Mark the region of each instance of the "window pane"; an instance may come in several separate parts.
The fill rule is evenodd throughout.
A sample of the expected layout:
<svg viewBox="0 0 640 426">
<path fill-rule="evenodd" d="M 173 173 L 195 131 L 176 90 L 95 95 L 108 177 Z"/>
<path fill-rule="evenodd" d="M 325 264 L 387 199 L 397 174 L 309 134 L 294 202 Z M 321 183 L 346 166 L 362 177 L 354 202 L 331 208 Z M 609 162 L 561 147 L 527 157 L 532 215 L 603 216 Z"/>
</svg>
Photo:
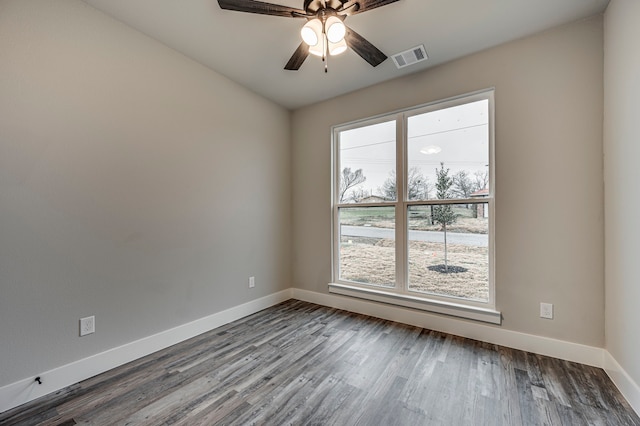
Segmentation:
<svg viewBox="0 0 640 426">
<path fill-rule="evenodd" d="M 371 202 L 392 201 L 396 200 L 395 189 L 396 129 L 395 120 L 340 132 L 339 137 L 339 187 L 337 197 L 337 203 L 364 203 Z"/>
<path fill-rule="evenodd" d="M 408 207 L 409 243 L 408 255 L 409 271 L 409 290 L 419 292 L 486 302 L 489 296 L 488 203 L 412 206 Z"/>
<path fill-rule="evenodd" d="M 488 99 L 413 116 L 408 119 L 408 169 L 407 184 L 409 200 L 420 200 L 442 198 L 470 198 L 479 193 L 488 192 L 489 184 L 489 125 Z M 445 191 L 437 191 L 438 172 L 446 172 L 450 183 Z"/>
<path fill-rule="evenodd" d="M 339 259 L 339 279 L 377 286 L 388 287 L 395 287 L 395 207 L 361 207 L 359 208 L 339 208 L 340 232 Z"/>
</svg>

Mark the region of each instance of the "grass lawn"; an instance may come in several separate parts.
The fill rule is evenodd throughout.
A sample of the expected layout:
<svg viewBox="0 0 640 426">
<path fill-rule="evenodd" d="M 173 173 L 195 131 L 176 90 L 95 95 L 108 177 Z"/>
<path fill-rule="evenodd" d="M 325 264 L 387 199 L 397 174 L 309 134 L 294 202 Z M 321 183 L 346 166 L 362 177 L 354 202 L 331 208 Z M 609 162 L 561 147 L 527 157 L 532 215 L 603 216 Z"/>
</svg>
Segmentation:
<svg viewBox="0 0 640 426">
<path fill-rule="evenodd" d="M 409 289 L 414 291 L 484 301 L 488 300 L 488 249 L 484 247 L 477 247 L 464 245 L 448 244 L 448 264 L 467 268 L 466 272 L 456 273 L 442 273 L 428 269 L 429 266 L 443 264 L 443 244 L 417 241 L 412 241 L 409 245 Z M 341 241 L 340 256 L 340 279 L 386 287 L 393 287 L 395 279 L 395 241 L 387 239 L 359 238 L 345 238 Z"/>
</svg>

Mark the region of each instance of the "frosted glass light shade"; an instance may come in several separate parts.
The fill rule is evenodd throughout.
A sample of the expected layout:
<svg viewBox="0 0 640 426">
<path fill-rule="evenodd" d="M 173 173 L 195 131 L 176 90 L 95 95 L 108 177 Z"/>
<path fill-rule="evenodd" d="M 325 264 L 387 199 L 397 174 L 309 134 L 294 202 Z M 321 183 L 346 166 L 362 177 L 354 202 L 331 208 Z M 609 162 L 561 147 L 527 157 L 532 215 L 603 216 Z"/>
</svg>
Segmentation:
<svg viewBox="0 0 640 426">
<path fill-rule="evenodd" d="M 313 46 L 310 46 L 309 51 L 309 53 L 320 57 L 324 56 L 325 52 L 324 51 L 324 43 L 320 42 Z"/>
<path fill-rule="evenodd" d="M 338 43 L 344 39 L 346 32 L 346 27 L 340 19 L 335 16 L 330 16 L 327 20 L 325 25 L 327 37 L 328 41 L 332 43 Z"/>
<path fill-rule="evenodd" d="M 329 42 L 329 51 L 332 56 L 341 54 L 347 50 L 347 46 L 346 42 L 343 38 L 342 40 L 336 43 Z"/>
<path fill-rule="evenodd" d="M 318 45 L 322 35 L 322 22 L 317 18 L 309 21 L 305 24 L 301 30 L 301 36 L 303 40 L 306 44 L 310 46 L 314 46 Z"/>
</svg>

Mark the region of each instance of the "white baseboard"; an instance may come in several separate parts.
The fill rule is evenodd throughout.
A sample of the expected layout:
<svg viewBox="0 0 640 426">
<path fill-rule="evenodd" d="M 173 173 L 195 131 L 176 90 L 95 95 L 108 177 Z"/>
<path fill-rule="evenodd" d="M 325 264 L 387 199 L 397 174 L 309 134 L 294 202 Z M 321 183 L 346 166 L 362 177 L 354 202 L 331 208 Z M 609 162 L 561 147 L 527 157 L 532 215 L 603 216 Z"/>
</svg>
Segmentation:
<svg viewBox="0 0 640 426">
<path fill-rule="evenodd" d="M 575 343 L 503 329 L 498 327 L 458 319 L 451 317 L 416 311 L 392 305 L 372 302 L 360 299 L 332 294 L 326 294 L 293 288 L 293 298 L 304 301 L 398 322 L 503 346 L 602 368 L 604 349 Z"/>
<path fill-rule="evenodd" d="M 0 388 L 0 413 L 4 412 L 45 395 L 52 393 L 119 366 L 226 324 L 292 298 L 292 292 L 290 288 L 228 309 L 194 321 L 141 339 L 71 363 L 40 374 L 42 385 L 37 385 L 32 377 L 26 378 L 12 384 Z"/>
<path fill-rule="evenodd" d="M 628 374 L 608 351 L 604 350 L 604 369 L 613 382 L 635 411 L 640 415 L 640 387 Z"/>
</svg>

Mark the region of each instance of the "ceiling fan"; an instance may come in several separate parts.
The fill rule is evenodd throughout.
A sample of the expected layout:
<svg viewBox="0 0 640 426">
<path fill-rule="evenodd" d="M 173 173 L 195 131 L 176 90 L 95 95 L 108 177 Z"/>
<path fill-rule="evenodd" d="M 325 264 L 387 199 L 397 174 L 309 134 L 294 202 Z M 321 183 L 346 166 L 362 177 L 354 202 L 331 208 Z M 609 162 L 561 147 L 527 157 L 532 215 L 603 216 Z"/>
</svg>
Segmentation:
<svg viewBox="0 0 640 426">
<path fill-rule="evenodd" d="M 343 23 L 347 16 L 360 13 L 398 1 L 399 0 L 304 0 L 303 9 L 299 9 L 275 4 L 252 0 L 217 0 L 222 9 L 283 17 L 302 18 L 307 19 L 307 23 L 302 27 L 301 34 L 303 40 L 285 66 L 285 70 L 298 70 L 306 59 L 309 54 L 320 56 L 325 63 L 325 73 L 327 69 L 327 63 L 326 58 L 330 55 L 336 55 L 342 53 L 349 47 L 371 65 L 375 67 L 387 59 L 386 55 L 364 38 Z"/>
</svg>

